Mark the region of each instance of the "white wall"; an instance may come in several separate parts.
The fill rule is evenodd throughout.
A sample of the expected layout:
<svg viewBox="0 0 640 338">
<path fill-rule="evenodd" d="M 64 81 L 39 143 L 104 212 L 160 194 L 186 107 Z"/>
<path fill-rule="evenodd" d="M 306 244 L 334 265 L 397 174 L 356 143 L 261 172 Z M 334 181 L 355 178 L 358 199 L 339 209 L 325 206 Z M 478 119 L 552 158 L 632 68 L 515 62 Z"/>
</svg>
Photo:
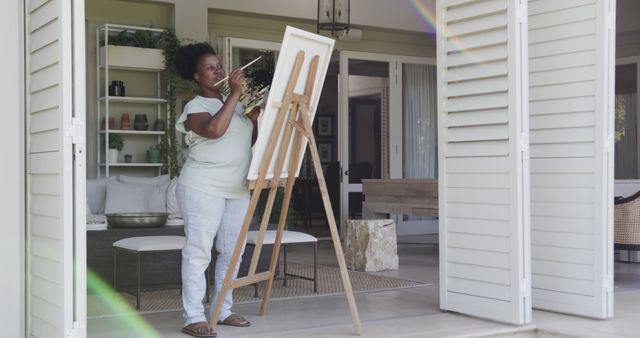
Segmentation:
<svg viewBox="0 0 640 338">
<path fill-rule="evenodd" d="M 2 281 L 0 289 L 0 298 L 2 302 L 0 309 L 0 326 L 3 337 L 22 337 L 24 333 L 24 276 L 24 177 L 23 118 L 24 114 L 23 97 L 23 83 L 22 30 L 22 19 L 21 0 L 5 0 L 0 7 L 0 40 L 4 42 L 5 47 L 0 65 L 0 74 L 4 75 L 1 84 L 3 115 L 0 134 L 0 144 L 5 145 L 1 148 L 0 155 L 4 164 L 1 171 L 3 181 L 0 208 L 3 223 L 0 227 L 0 257 L 2 257 Z"/>
</svg>

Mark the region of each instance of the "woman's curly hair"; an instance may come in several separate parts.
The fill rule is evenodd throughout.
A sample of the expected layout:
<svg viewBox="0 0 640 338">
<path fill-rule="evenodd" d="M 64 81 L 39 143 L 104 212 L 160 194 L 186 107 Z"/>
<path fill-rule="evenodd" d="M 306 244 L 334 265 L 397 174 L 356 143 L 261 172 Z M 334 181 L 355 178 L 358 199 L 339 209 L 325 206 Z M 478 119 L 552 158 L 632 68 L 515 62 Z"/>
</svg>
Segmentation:
<svg viewBox="0 0 640 338">
<path fill-rule="evenodd" d="M 193 76 L 196 72 L 198 59 L 203 55 L 208 54 L 216 55 L 214 49 L 207 43 L 195 43 L 179 47 L 176 53 L 174 65 L 178 75 L 185 80 L 195 81 Z"/>
</svg>

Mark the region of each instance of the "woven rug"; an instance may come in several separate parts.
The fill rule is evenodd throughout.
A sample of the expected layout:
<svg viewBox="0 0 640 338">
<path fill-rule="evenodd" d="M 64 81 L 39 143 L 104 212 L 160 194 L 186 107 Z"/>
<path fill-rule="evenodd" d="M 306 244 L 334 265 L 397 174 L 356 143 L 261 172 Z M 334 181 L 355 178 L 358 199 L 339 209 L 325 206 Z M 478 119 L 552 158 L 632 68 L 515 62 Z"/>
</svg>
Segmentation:
<svg viewBox="0 0 640 338">
<path fill-rule="evenodd" d="M 334 267 L 318 266 L 318 293 L 313 293 L 313 282 L 300 279 L 289 279 L 285 288 L 282 280 L 275 280 L 271 295 L 271 300 L 282 299 L 294 299 L 325 296 L 344 293 L 339 269 Z M 129 313 L 135 310 L 135 296 L 125 292 L 114 293 L 88 294 L 88 316 L 91 317 Z M 349 271 L 349 275 L 354 293 L 387 290 L 425 286 L 429 286 L 427 283 L 397 278 L 380 276 L 363 272 Z M 141 301 L 140 312 L 174 311 L 183 309 L 179 289 L 168 289 L 155 291 L 145 291 L 141 293 Z M 234 290 L 233 295 L 235 304 L 260 302 L 261 298 L 254 298 L 254 285 L 249 285 Z M 313 265 L 288 262 L 288 273 L 313 277 Z M 259 291 L 262 296 L 262 288 L 264 283 L 259 283 Z M 114 303 L 121 303 L 115 307 Z"/>
</svg>

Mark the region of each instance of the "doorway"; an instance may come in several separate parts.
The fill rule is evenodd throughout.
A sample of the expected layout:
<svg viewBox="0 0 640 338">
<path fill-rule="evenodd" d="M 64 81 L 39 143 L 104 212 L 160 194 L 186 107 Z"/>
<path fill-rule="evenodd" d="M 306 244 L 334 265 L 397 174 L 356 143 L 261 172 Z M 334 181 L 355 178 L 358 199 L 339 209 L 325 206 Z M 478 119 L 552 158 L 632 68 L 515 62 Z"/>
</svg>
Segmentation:
<svg viewBox="0 0 640 338">
<path fill-rule="evenodd" d="M 425 178 L 435 178 L 437 165 L 436 94 L 435 60 L 427 58 L 343 51 L 341 55 L 340 98 L 341 111 L 340 126 L 341 206 L 340 220 L 342 225 L 346 219 L 362 219 L 362 179 Z M 390 215 L 398 225 L 398 234 L 424 234 L 437 232 L 437 220 L 399 215 Z M 416 159 L 425 160 L 424 166 L 412 163 Z M 425 96 L 418 91 L 427 91 L 429 95 Z M 421 142 L 414 142 L 415 137 L 420 137 Z"/>
<path fill-rule="evenodd" d="M 387 120 L 389 113 L 388 97 L 389 91 L 389 74 L 390 62 L 351 58 L 347 58 L 347 79 L 344 83 L 346 94 L 342 99 L 347 108 L 343 110 L 342 122 L 346 122 L 342 129 L 344 133 L 342 148 L 345 152 L 342 156 L 343 178 L 343 209 L 342 216 L 351 219 L 362 219 L 362 180 L 367 179 L 389 177 L 388 167 L 384 164 L 388 163 L 387 157 L 382 147 L 383 144 L 388 144 L 388 124 L 381 121 Z"/>
</svg>

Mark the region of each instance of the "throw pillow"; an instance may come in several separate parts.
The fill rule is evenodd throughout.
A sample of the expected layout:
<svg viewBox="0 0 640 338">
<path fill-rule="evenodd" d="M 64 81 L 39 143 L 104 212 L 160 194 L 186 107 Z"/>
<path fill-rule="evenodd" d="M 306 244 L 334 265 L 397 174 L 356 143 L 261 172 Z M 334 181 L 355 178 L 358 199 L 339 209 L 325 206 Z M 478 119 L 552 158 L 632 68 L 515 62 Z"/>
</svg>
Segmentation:
<svg viewBox="0 0 640 338">
<path fill-rule="evenodd" d="M 115 181 L 116 177 L 107 177 L 109 178 L 91 179 L 87 180 L 86 190 L 88 210 L 93 214 L 104 214 L 105 210 L 106 188 L 109 181 Z"/>
<path fill-rule="evenodd" d="M 116 213 L 133 213 L 156 212 L 166 212 L 166 193 L 169 182 L 152 185 L 152 184 L 123 183 L 114 181 L 107 184 L 107 189 L 105 210 L 105 214 Z"/>
<path fill-rule="evenodd" d="M 163 175 L 152 177 L 141 177 L 121 175 L 118 177 L 120 182 L 125 183 L 148 184 L 154 184 L 152 185 L 163 183 L 169 183 L 170 179 L 169 175 Z"/>
</svg>

